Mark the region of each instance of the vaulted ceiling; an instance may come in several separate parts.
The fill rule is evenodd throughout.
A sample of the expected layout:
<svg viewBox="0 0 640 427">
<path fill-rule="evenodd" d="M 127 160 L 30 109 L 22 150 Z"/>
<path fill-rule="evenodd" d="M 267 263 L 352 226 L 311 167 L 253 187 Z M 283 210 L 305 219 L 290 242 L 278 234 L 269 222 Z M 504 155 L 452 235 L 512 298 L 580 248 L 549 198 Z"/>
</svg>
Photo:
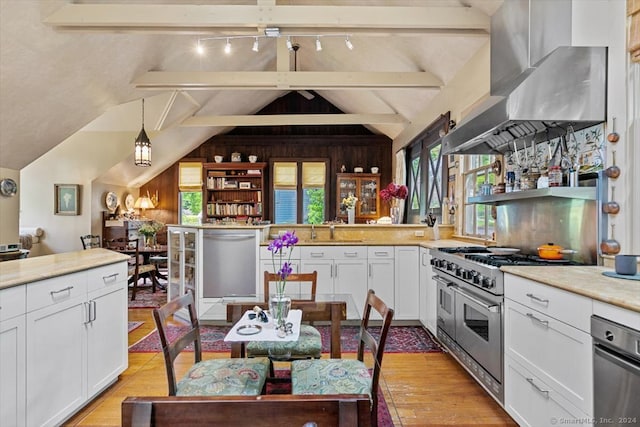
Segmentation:
<svg viewBox="0 0 640 427">
<path fill-rule="evenodd" d="M 490 17 L 503 0 L 252 0 L 174 1 L 150 0 L 124 1 L 0 0 L 0 166 L 19 170 L 77 132 L 93 131 L 137 134 L 140 128 L 140 98 L 146 98 L 145 124 L 154 144 L 154 166 L 148 170 L 133 167 L 130 157 L 109 171 L 126 185 L 144 182 L 209 138 L 237 126 L 292 123 L 288 116 L 252 117 L 254 113 L 292 89 L 308 97 L 311 89 L 342 110 L 346 115 L 329 117 L 331 123 L 359 123 L 394 140 L 409 124 L 415 126 L 416 117 L 488 40 Z M 296 117 L 299 124 L 327 122 L 327 117 Z M 300 48 L 294 53 L 286 47 L 287 37 Z M 200 38 L 206 54 L 198 55 L 194 49 Z M 228 36 L 233 51 L 226 55 L 222 50 Z M 265 37 L 265 32 L 277 28 L 281 37 Z M 324 49 L 316 51 L 317 35 Z M 259 52 L 251 50 L 257 36 Z M 346 48 L 347 35 L 354 49 Z"/>
</svg>

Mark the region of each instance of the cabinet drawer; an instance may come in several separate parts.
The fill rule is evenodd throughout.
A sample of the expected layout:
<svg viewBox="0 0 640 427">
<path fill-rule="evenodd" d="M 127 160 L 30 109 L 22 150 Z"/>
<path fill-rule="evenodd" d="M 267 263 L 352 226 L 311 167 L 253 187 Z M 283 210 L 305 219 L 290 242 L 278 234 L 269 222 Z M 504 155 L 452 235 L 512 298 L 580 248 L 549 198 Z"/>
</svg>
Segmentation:
<svg viewBox="0 0 640 427">
<path fill-rule="evenodd" d="M 367 255 L 369 259 L 380 259 L 378 258 L 393 259 L 394 257 L 394 246 L 370 246 L 368 248 Z"/>
<path fill-rule="evenodd" d="M 563 420 L 584 420 L 581 426 L 593 425 L 587 421 L 591 418 L 567 401 L 563 396 L 522 366 L 507 356 L 505 362 L 505 408 L 511 417 L 521 426 L 529 426 L 533 427 L 542 426 L 561 425 Z"/>
<path fill-rule="evenodd" d="M 300 248 L 300 253 L 301 259 L 331 259 L 335 258 L 334 254 L 335 254 L 334 250 L 337 247 L 329 246 L 304 246 Z"/>
<path fill-rule="evenodd" d="M 592 413 L 593 378 L 592 355 L 592 340 L 590 335 L 566 324 L 515 302 L 506 299 L 505 306 L 505 354 L 518 362 L 559 392 L 571 403 L 585 413 Z"/>
<path fill-rule="evenodd" d="M 25 314 L 26 310 L 26 286 L 21 285 L 0 290 L 0 321 L 4 321 L 16 316 Z"/>
<path fill-rule="evenodd" d="M 592 299 L 556 288 L 542 284 L 517 276 L 505 274 L 505 297 L 557 319 L 586 332 L 590 332 L 590 319 L 593 309 Z"/>
<path fill-rule="evenodd" d="M 300 259 L 300 247 L 296 247 L 290 248 L 283 248 L 282 252 L 283 258 L 288 258 L 289 254 L 289 251 L 291 251 L 291 259 Z M 268 250 L 268 246 L 260 246 L 259 251 L 259 255 L 260 259 L 267 259 L 271 260 L 272 256 L 272 252 Z"/>
<path fill-rule="evenodd" d="M 352 259 L 367 259 L 367 246 L 339 246 L 333 248 L 334 258 L 337 260 L 343 259 L 347 260 Z"/>
<path fill-rule="evenodd" d="M 97 290 L 119 284 L 127 280 L 128 276 L 127 271 L 127 263 L 121 262 L 91 269 L 87 271 L 88 290 L 91 291 Z"/>
<path fill-rule="evenodd" d="M 26 295 L 27 299 L 27 311 L 30 312 L 34 310 L 68 301 L 78 297 L 86 298 L 87 290 L 87 272 L 83 271 L 36 282 L 27 285 Z"/>
</svg>

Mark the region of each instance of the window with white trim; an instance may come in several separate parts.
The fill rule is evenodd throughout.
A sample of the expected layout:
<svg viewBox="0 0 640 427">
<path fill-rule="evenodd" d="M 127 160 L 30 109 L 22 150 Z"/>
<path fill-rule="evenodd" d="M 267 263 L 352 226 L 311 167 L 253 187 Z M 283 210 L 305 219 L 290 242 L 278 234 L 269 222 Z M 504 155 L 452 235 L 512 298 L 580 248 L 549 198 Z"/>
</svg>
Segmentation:
<svg viewBox="0 0 640 427">
<path fill-rule="evenodd" d="M 473 197 L 479 195 L 480 191 L 480 186 L 486 182 L 496 185 L 496 176 L 493 170 L 492 165 L 495 160 L 495 156 L 491 155 L 466 155 L 461 156 L 464 166 L 463 178 L 464 182 L 463 195 L 464 204 L 463 235 L 467 236 L 493 240 L 495 237 L 495 219 L 492 213 L 492 205 L 482 204 L 468 203 L 469 197 Z"/>
</svg>

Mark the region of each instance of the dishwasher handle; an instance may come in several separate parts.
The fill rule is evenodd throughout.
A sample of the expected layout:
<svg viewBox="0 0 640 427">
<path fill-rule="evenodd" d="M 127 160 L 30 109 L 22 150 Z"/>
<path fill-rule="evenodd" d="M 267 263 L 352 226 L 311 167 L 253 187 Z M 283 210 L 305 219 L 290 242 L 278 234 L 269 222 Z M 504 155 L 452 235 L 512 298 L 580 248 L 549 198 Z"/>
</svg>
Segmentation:
<svg viewBox="0 0 640 427">
<path fill-rule="evenodd" d="M 626 370 L 627 371 L 633 372 L 640 377 L 640 360 L 631 359 L 622 355 L 599 343 L 594 343 L 594 356 L 599 356 L 611 363 L 613 363 Z"/>
<path fill-rule="evenodd" d="M 219 240 L 236 241 L 241 240 L 251 239 L 255 237 L 255 235 L 251 234 L 224 234 L 220 235 L 208 234 L 204 234 L 202 237 L 206 239 Z"/>
</svg>

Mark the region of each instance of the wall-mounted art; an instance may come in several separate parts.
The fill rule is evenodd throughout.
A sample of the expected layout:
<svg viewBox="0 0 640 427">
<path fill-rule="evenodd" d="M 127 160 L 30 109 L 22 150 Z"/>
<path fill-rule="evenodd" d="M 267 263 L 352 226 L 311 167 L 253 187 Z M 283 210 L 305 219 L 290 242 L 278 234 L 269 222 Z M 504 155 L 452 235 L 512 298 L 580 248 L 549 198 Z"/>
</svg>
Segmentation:
<svg viewBox="0 0 640 427">
<path fill-rule="evenodd" d="M 54 197 L 55 203 L 54 210 L 54 214 L 59 215 L 80 215 L 80 201 L 79 197 L 80 189 L 80 185 L 74 184 L 54 184 Z"/>
</svg>

